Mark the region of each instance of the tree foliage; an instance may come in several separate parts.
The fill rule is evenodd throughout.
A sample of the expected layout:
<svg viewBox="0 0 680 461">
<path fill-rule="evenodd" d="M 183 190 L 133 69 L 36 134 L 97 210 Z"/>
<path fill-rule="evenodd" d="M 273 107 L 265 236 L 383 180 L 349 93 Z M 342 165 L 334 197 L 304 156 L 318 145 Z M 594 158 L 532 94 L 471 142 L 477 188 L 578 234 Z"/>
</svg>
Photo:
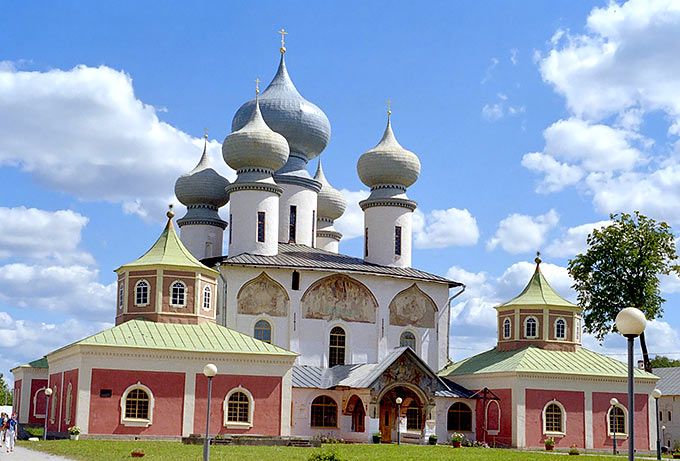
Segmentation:
<svg viewBox="0 0 680 461">
<path fill-rule="evenodd" d="M 584 330 L 602 341 L 607 333 L 615 331 L 614 318 L 622 308 L 632 306 L 641 309 L 649 321 L 662 316 L 664 299 L 660 296 L 659 275 L 680 274 L 680 267 L 675 263 L 678 258 L 675 247 L 675 240 L 670 226 L 664 222 L 658 222 L 637 212 L 632 215 L 623 213 L 610 215 L 611 225 L 593 231 L 587 238 L 588 250 L 569 261 L 568 270 L 575 283 L 572 287 L 578 291 L 578 303 L 584 310 Z M 643 333 L 640 340 L 646 369 L 651 369 Z"/>
<path fill-rule="evenodd" d="M 0 405 L 12 405 L 12 392 L 9 387 L 3 375 L 0 372 Z"/>
<path fill-rule="evenodd" d="M 652 360 L 651 358 L 650 364 L 652 368 L 680 367 L 680 360 L 667 358 L 669 357 L 656 355 Z"/>
</svg>

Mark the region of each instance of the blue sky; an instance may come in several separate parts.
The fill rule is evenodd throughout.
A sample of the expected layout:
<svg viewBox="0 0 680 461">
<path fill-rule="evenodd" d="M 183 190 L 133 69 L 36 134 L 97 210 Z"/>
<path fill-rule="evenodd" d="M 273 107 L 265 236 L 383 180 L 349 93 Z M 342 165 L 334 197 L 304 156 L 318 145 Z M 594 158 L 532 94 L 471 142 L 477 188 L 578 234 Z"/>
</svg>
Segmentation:
<svg viewBox="0 0 680 461">
<path fill-rule="evenodd" d="M 231 179 L 219 149 L 238 107 L 253 96 L 255 77 L 268 84 L 278 66 L 279 28 L 287 29 L 287 66 L 300 93 L 325 111 L 332 125 L 331 142 L 322 155 L 327 179 L 346 194 L 351 206 L 337 225 L 348 238 L 341 243 L 342 253 L 361 256 L 361 215 L 355 203 L 367 192 L 356 173 L 356 159 L 379 141 L 385 126 L 387 98 L 392 100 L 394 132 L 402 145 L 419 155 L 423 171 L 408 195 L 417 202 L 414 267 L 466 282 L 468 289 L 453 310 L 451 353 L 456 360 L 492 346 L 495 338 L 494 305 L 517 294 L 529 278 L 535 251 L 542 250 L 546 274 L 555 288 L 573 300 L 565 268 L 568 259 L 584 249 L 586 233 L 607 221 L 608 213 L 636 210 L 680 226 L 680 65 L 675 55 L 680 38 L 680 6 L 662 0 L 621 3 L 560 1 L 478 2 L 221 2 L 62 2 L 0 3 L 0 372 L 110 325 L 114 314 L 113 269 L 141 255 L 160 233 L 165 208 L 172 198 L 175 179 L 198 162 L 204 126 L 209 129 L 212 164 Z M 663 280 L 667 316 L 649 326 L 650 351 L 680 356 L 676 309 L 680 280 Z M 586 337 L 587 346 L 622 359 L 623 341 L 613 336 L 600 345 Z"/>
</svg>

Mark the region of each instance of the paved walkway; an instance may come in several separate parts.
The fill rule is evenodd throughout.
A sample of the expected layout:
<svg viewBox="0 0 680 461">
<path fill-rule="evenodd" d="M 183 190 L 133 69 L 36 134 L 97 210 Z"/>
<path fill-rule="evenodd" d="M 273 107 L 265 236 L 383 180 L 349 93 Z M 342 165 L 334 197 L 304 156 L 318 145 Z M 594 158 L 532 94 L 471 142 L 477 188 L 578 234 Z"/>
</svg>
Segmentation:
<svg viewBox="0 0 680 461">
<path fill-rule="evenodd" d="M 3 444 L 0 454 L 0 461 L 73 461 L 68 458 L 49 454 L 27 449 L 22 447 L 16 446 L 12 453 L 7 453 Z"/>
</svg>

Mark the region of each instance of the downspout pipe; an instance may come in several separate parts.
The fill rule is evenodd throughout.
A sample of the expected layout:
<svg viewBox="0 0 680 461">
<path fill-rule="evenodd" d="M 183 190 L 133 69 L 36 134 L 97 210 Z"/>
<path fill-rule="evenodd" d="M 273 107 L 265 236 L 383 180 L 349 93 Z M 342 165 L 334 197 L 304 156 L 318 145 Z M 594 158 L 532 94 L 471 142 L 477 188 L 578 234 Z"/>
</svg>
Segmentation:
<svg viewBox="0 0 680 461">
<path fill-rule="evenodd" d="M 460 284 L 461 289 L 449 298 L 447 304 L 448 309 L 447 316 L 448 316 L 447 323 L 447 358 L 451 361 L 450 354 L 450 323 L 451 305 L 451 301 L 459 296 L 464 292 L 466 288 L 466 284 Z"/>
<path fill-rule="evenodd" d="M 219 276 L 223 283 L 222 302 L 223 324 L 221 325 L 226 327 L 227 319 L 226 307 L 227 303 L 226 301 L 227 297 L 227 283 L 220 270 L 221 262 L 216 262 L 216 268 L 219 273 Z"/>
</svg>

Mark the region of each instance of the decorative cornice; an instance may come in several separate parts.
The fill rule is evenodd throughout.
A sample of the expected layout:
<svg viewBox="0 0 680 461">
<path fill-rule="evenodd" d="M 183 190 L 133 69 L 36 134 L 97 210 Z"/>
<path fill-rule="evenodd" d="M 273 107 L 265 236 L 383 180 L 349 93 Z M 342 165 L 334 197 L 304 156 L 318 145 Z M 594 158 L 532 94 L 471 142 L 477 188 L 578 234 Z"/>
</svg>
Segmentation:
<svg viewBox="0 0 680 461">
<path fill-rule="evenodd" d="M 247 182 L 243 183 L 235 182 L 226 187 L 225 189 L 228 194 L 238 191 L 250 190 L 270 192 L 276 194 L 280 196 L 283 192 L 283 188 L 275 184 L 271 184 L 255 182 Z"/>
<path fill-rule="evenodd" d="M 408 209 L 413 212 L 417 207 L 417 202 L 408 199 L 394 198 L 382 198 L 380 199 L 367 199 L 359 202 L 360 207 L 364 211 L 369 208 L 376 207 L 399 207 Z"/>
<path fill-rule="evenodd" d="M 177 225 L 181 228 L 186 225 L 208 225 L 212 226 L 219 227 L 224 230 L 228 225 L 228 223 L 222 220 L 209 219 L 203 218 L 182 218 L 177 220 Z"/>
<path fill-rule="evenodd" d="M 254 172 L 256 173 L 273 174 L 274 170 L 269 168 L 259 167 L 247 167 L 239 169 L 235 172 L 239 175 L 245 173 L 250 173 Z"/>
<path fill-rule="evenodd" d="M 335 240 L 340 241 L 342 237 L 342 233 L 341 233 L 337 231 L 321 230 L 317 230 L 317 238 L 330 238 Z"/>
<path fill-rule="evenodd" d="M 289 174 L 274 174 L 274 179 L 277 184 L 289 184 L 298 185 L 304 187 L 313 191 L 317 193 L 321 190 L 322 185 L 320 182 L 313 179 Z"/>
<path fill-rule="evenodd" d="M 406 192 L 407 188 L 404 186 L 400 184 L 378 184 L 371 187 L 371 191 L 383 189 L 397 189 Z"/>
</svg>

